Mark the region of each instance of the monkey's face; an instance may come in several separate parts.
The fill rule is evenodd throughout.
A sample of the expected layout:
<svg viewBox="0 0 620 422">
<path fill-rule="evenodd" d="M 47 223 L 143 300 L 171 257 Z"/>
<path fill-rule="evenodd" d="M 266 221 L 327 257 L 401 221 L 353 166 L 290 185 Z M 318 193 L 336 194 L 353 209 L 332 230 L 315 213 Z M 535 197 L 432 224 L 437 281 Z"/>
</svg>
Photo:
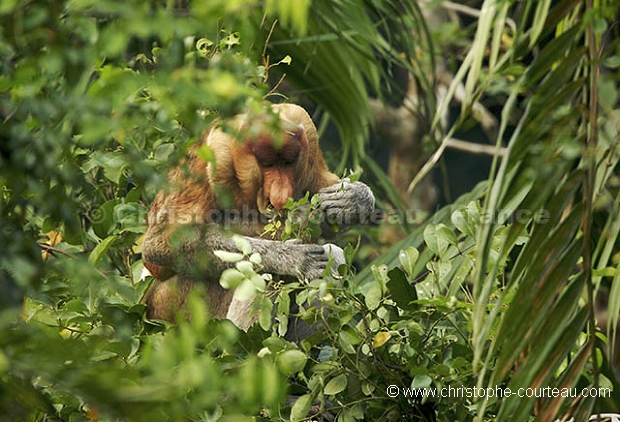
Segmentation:
<svg viewBox="0 0 620 422">
<path fill-rule="evenodd" d="M 272 107 L 275 114 L 267 116 L 238 115 L 228 126 L 231 130 L 213 129 L 205 137 L 206 144 L 215 154 L 214 163 L 207 163 L 209 185 L 218 198 L 218 207 L 224 206 L 219 200 L 219 192 L 228 192 L 236 209 L 255 209 L 264 214 L 268 214 L 267 209 L 282 210 L 290 197 L 297 200 L 308 192 L 316 194 L 317 186 L 323 186 L 337 176 L 330 173 L 325 164 L 319 147 L 316 129 L 310 117 L 301 107 L 288 104 L 279 104 Z"/>
<path fill-rule="evenodd" d="M 307 148 L 304 133 L 303 126 L 299 125 L 293 130 L 285 130 L 283 139 L 278 140 L 267 136 L 261 136 L 247 141 L 248 150 L 254 157 L 262 175 L 262 184 L 257 197 L 257 203 L 259 210 L 263 210 L 271 206 L 278 210 L 283 209 L 288 199 L 295 196 L 297 189 L 295 177 L 301 161 Z"/>
</svg>

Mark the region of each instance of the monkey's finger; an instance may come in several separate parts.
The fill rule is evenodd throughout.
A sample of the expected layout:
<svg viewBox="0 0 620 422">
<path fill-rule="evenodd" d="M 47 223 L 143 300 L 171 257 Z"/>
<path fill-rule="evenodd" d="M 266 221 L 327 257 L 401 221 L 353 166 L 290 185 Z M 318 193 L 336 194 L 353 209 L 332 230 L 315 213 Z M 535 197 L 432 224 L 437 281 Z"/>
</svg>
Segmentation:
<svg viewBox="0 0 620 422">
<path fill-rule="evenodd" d="M 351 184 L 349 183 L 345 183 L 339 182 L 335 184 L 325 188 L 319 190 L 319 194 L 333 194 L 346 192 L 348 188 Z"/>
<path fill-rule="evenodd" d="M 299 245 L 303 247 L 302 252 L 309 255 L 317 256 L 325 255 L 325 251 L 321 245 Z"/>
<path fill-rule="evenodd" d="M 344 251 L 339 247 L 335 245 L 331 244 L 326 244 L 322 246 L 326 252 L 328 256 L 334 259 L 334 265 L 336 268 L 340 265 L 346 263 L 344 255 Z"/>
<path fill-rule="evenodd" d="M 328 192 L 341 190 L 352 184 L 349 178 L 348 177 L 342 179 L 330 186 L 324 188 L 319 191 L 323 191 Z"/>
<path fill-rule="evenodd" d="M 348 208 L 348 203 L 344 203 L 344 205 L 342 200 L 334 199 L 331 199 L 327 200 L 321 201 L 320 206 L 321 210 L 326 211 L 326 210 L 337 209 L 344 209 Z"/>
</svg>

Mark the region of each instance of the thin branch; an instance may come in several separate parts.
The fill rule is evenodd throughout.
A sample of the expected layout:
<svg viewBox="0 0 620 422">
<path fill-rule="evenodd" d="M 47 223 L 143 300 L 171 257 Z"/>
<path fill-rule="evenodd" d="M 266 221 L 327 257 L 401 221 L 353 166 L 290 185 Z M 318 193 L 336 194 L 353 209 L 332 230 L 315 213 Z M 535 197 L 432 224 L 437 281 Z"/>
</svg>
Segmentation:
<svg viewBox="0 0 620 422">
<path fill-rule="evenodd" d="M 454 138 L 449 138 L 445 141 L 447 149 L 449 148 L 474 154 L 479 154 L 493 156 L 498 155 L 496 156 L 504 157 L 506 153 L 507 149 L 504 147 L 498 147 L 490 145 L 480 144 L 461 140 Z"/>
<path fill-rule="evenodd" d="M 456 3 L 449 1 L 441 1 L 441 7 L 447 10 L 456 12 L 464 15 L 479 18 L 481 13 L 480 10 L 463 4 Z"/>
<path fill-rule="evenodd" d="M 456 12 L 468 16 L 479 18 L 481 14 L 481 10 L 467 6 L 463 4 L 456 3 L 449 1 L 441 1 L 441 7 L 446 10 Z M 507 18 L 506 22 L 511 29 L 511 30 L 516 31 L 516 24 L 513 19 Z"/>
<path fill-rule="evenodd" d="M 419 171 L 409 185 L 407 189 L 407 193 L 410 194 L 421 180 L 427 175 L 440 159 L 447 145 L 448 138 L 446 138 L 435 152 Z"/>
<path fill-rule="evenodd" d="M 39 243 L 39 247 L 44 251 L 47 253 L 51 254 L 58 253 L 72 258 L 76 258 L 77 256 L 71 253 L 54 247 L 46 244 L 43 244 Z"/>
<path fill-rule="evenodd" d="M 473 153 L 484 154 L 501 157 L 505 156 L 507 149 L 503 147 L 496 147 L 471 143 L 453 138 L 446 137 L 435 152 L 420 170 L 409 185 L 407 189 L 407 193 L 411 193 L 417 185 L 431 170 L 437 163 L 443 154 L 446 148 L 450 147 L 454 149 L 458 149 Z"/>
</svg>

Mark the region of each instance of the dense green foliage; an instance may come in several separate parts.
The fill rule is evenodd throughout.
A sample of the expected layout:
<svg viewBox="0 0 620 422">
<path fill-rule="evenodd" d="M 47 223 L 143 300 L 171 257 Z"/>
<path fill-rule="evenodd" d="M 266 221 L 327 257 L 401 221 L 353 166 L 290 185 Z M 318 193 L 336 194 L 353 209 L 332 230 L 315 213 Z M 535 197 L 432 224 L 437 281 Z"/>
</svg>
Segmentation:
<svg viewBox="0 0 620 422">
<path fill-rule="evenodd" d="M 471 26 L 428 28 L 416 2 L 363 1 L 255 1 L 211 0 L 188 5 L 158 2 L 14 1 L 0 4 L 0 421 L 235 420 L 247 417 L 299 420 L 326 411 L 343 421 L 366 420 L 552 420 L 568 413 L 581 421 L 594 412 L 620 412 L 619 385 L 608 352 L 615 339 L 620 303 L 618 160 L 620 48 L 614 1 L 484 1 Z M 142 297 L 150 281 L 141 279 L 140 245 L 148 207 L 170 168 L 216 116 L 226 117 L 261 105 L 272 93 L 274 67 L 281 70 L 336 122 L 343 145 L 342 163 L 371 162 L 363 150 L 370 120 L 369 92 L 389 91 L 390 66 L 378 66 L 374 55 L 412 71 L 423 103 L 416 113 L 429 125 L 428 138 L 436 153 L 422 173 L 437 163 L 453 133 L 471 124 L 475 100 L 496 108 L 501 119 L 493 167 L 488 180 L 435 215 L 374 261 L 341 267 L 341 279 L 282 284 L 273 289 L 274 303 L 257 295 L 261 322 L 246 334 L 226 321 L 210 321 L 203 302 L 190 300 L 191 320 L 170 324 L 146 320 Z M 389 385 L 402 388 L 599 388 L 614 392 L 611 397 L 547 398 L 407 397 L 403 390 L 390 397 Z M 299 345 L 282 340 L 291 306 L 289 292 L 295 292 L 300 315 L 325 319 L 324 327 Z M 456 76 L 445 97 L 435 105 L 432 70 L 442 49 L 463 54 L 444 63 Z M 245 250 L 245 255 L 224 257 L 238 263 L 237 279 L 252 280 L 261 260 Z M 441 116 L 462 81 L 465 95 L 460 114 L 448 127 L 440 127 Z M 607 331 L 596 328 L 595 292 L 609 289 Z M 377 196 L 394 198 L 383 175 L 372 174 Z M 353 264 L 358 245 L 354 237 L 345 251 Z M 330 312 L 316 312 L 317 299 Z M 363 241 L 376 244 L 373 230 Z"/>
</svg>

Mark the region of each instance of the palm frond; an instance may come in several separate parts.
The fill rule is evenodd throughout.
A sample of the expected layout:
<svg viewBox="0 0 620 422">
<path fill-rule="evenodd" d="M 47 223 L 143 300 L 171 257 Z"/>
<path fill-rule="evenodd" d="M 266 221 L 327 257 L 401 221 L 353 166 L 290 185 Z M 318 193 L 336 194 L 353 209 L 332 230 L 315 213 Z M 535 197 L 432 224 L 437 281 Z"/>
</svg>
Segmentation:
<svg viewBox="0 0 620 422">
<path fill-rule="evenodd" d="M 464 83 L 466 94 L 460 118 L 446 132 L 444 144 L 479 99 L 498 95 L 504 100 L 496 147 L 506 146 L 503 156 L 496 155 L 486 186 L 480 213 L 489 217 L 476 228 L 474 262 L 470 275 L 473 305 L 471 342 L 473 351 L 473 366 L 480 388 L 506 385 L 512 389 L 545 387 L 570 388 L 580 385 L 598 386 L 601 363 L 594 358 L 600 352 L 595 342 L 594 293 L 603 276 L 591 273 L 594 267 L 601 271 L 610 265 L 620 228 L 617 222 L 618 200 L 609 205 L 602 236 L 593 234 L 592 227 L 594 200 L 607 190 L 618 162 L 617 139 L 611 142 L 597 130 L 600 88 L 596 76 L 600 71 L 601 38 L 594 36 L 595 15 L 600 19 L 609 3 L 583 6 L 574 1 L 550 2 L 525 2 L 516 8 L 510 2 L 483 1 L 475 36 L 435 117 L 435 125 L 449 105 L 459 84 Z M 561 413 L 591 414 L 595 401 L 582 396 L 574 402 L 557 398 L 542 400 L 539 406 L 543 420 L 551 420 Z M 537 399 L 512 396 L 502 400 L 498 419 L 527 420 L 533 412 Z M 424 247 L 421 227 L 398 245 L 393 246 L 377 263 L 397 264 L 399 248 L 409 245 Z M 465 285 L 455 279 L 459 271 L 453 269 L 442 283 L 442 294 L 453 294 Z M 531 214 L 541 209 L 547 217 L 543 224 L 531 218 L 508 220 L 499 216 L 526 211 Z M 431 224 L 443 224 L 455 230 L 454 215 L 443 210 L 434 215 Z M 422 250 L 417 267 L 418 277 L 424 277 L 425 265 L 434 256 Z M 615 268 L 606 271 L 614 276 L 610 298 L 617 301 L 620 296 Z M 480 400 L 477 404 L 479 420 L 483 420 L 490 401 Z M 610 331 L 618 324 L 618 306 L 610 304 L 614 313 L 609 324 Z M 460 249 L 472 244 L 461 234 Z M 360 281 L 368 283 L 366 271 L 359 274 Z M 513 17 L 517 20 L 514 27 L 507 25 Z M 605 118 L 613 118 L 614 112 L 608 111 Z"/>
<path fill-rule="evenodd" d="M 305 36 L 299 36 L 293 28 L 277 25 L 269 40 L 267 51 L 271 57 L 283 57 L 288 55 L 293 59 L 285 70 L 287 80 L 294 83 L 299 90 L 326 111 L 338 128 L 343 146 L 341 167 L 350 160 L 354 166 L 359 165 L 372 120 L 368 99 L 370 94 L 378 95 L 391 94 L 403 95 L 408 87 L 389 83 L 396 68 L 402 68 L 413 74 L 418 82 L 421 94 L 429 99 L 427 108 L 423 112 L 429 117 L 433 108 L 433 51 L 421 12 L 416 1 L 405 0 L 396 2 L 386 1 L 348 1 L 337 0 L 328 2 L 315 2 L 309 12 L 307 30 Z M 415 49 L 419 49 L 425 54 L 417 54 Z"/>
</svg>

